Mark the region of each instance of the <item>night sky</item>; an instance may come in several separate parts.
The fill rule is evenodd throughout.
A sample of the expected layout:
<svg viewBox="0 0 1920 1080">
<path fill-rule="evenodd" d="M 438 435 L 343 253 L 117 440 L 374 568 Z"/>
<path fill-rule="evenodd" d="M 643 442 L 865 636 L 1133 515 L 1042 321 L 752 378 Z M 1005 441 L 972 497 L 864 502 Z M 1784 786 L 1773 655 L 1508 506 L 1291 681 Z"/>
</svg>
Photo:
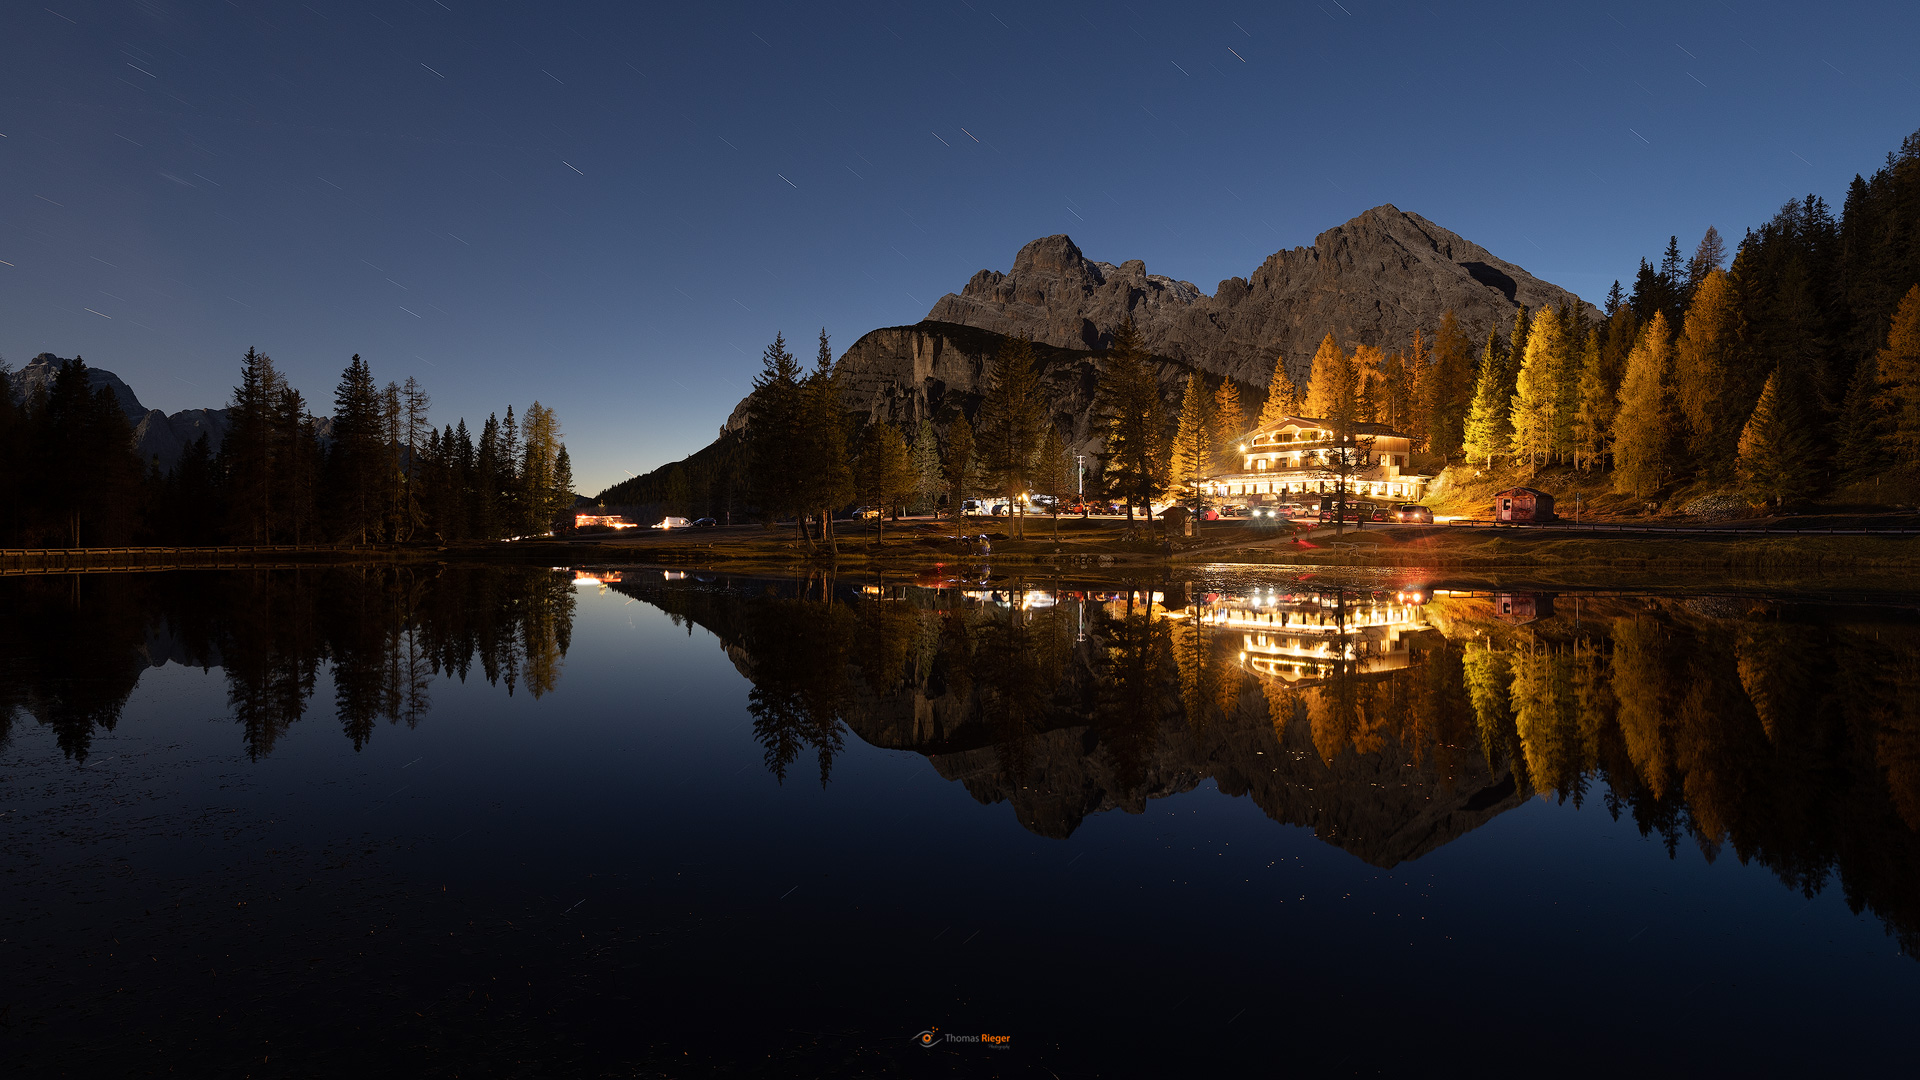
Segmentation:
<svg viewBox="0 0 1920 1080">
<path fill-rule="evenodd" d="M 890 5 L 477 4 L 461 0 L 299 3 L 25 0 L 0 7 L 0 348 L 16 368 L 41 351 L 80 356 L 125 378 L 148 405 L 168 410 L 224 404 L 248 346 L 269 352 L 322 413 L 350 354 L 366 356 L 380 381 L 420 377 L 441 423 L 538 401 L 558 409 L 583 493 L 691 452 L 712 439 L 778 329 L 809 359 L 823 324 L 841 351 L 873 327 L 911 323 L 981 267 L 1006 269 L 1024 241 L 1065 231 L 1094 259 L 1130 260 L 1206 289 L 1381 202 L 1417 212 L 1594 301 L 1676 232 L 1688 252 L 1709 223 L 1733 241 L 1791 197 L 1815 192 L 1838 204 L 1853 173 L 1870 172 L 1920 123 L 1920 4 L 1693 2 L 1611 5 L 1306 3 L 1039 5 L 968 0 Z"/>
</svg>

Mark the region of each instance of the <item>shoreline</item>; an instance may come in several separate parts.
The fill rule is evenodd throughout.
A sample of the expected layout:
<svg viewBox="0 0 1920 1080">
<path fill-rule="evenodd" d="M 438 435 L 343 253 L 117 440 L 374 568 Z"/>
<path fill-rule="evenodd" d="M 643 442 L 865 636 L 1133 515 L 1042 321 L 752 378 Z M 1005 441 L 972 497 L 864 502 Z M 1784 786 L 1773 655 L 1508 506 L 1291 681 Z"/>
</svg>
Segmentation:
<svg viewBox="0 0 1920 1080">
<path fill-rule="evenodd" d="M 1282 536 L 1237 524 L 1204 528 L 1198 540 L 1123 539 L 1122 522 L 1077 523 L 1054 538 L 1044 525 L 1030 527 L 1024 541 L 994 536 L 990 558 L 956 551 L 950 534 L 905 524 L 878 543 L 861 534 L 841 538 L 838 555 L 809 550 L 788 531 L 738 525 L 695 534 L 588 539 L 550 539 L 454 544 L 68 548 L 0 549 L 0 575 L 206 568 L 256 569 L 346 563 L 638 563 L 735 569 L 924 572 L 977 563 L 1044 571 L 1150 570 L 1207 565 L 1286 566 L 1326 570 L 1527 571 L 1561 577 L 1611 571 L 1664 575 L 1820 576 L 1865 572 L 1920 577 L 1920 534 L 1775 530 L 1765 533 L 1690 532 L 1528 528 L 1468 528 L 1381 525 L 1335 533 L 1329 525 Z"/>
</svg>

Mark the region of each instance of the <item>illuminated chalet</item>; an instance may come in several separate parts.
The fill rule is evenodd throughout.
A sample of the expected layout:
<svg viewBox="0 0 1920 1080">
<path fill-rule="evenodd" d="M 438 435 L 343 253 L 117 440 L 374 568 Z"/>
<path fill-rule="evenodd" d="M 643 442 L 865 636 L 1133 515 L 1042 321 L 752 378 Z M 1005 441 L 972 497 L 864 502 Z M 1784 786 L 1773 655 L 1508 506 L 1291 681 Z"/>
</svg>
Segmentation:
<svg viewBox="0 0 1920 1080">
<path fill-rule="evenodd" d="M 1276 425 L 1252 431 L 1240 446 L 1243 471 L 1212 476 L 1201 482 L 1202 492 L 1217 498 L 1240 499 L 1253 503 L 1285 501 L 1290 496 L 1333 492 L 1337 478 L 1328 464 L 1328 453 L 1335 447 L 1331 420 L 1289 416 Z M 1383 423 L 1356 423 L 1352 427 L 1371 461 L 1348 475 L 1349 494 L 1387 500 L 1416 501 L 1424 497 L 1433 476 L 1411 472 L 1411 440 Z"/>
</svg>

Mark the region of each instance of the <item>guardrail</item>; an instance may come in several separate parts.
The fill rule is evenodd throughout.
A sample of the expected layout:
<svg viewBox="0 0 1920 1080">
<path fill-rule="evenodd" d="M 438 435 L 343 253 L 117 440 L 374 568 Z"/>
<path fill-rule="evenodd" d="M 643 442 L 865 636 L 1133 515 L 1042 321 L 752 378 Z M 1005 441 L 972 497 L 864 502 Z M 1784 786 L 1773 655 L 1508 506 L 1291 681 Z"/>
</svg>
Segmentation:
<svg viewBox="0 0 1920 1080">
<path fill-rule="evenodd" d="M 1503 522 L 1478 519 L 1456 519 L 1445 523 L 1448 527 L 1465 528 L 1539 529 L 1557 531 L 1631 532 L 1727 535 L 1757 535 L 1780 536 L 1809 535 L 1885 535 L 1889 536 L 1920 535 L 1920 527 L 1897 526 L 1880 528 L 1858 527 L 1807 527 L 1697 526 L 1679 525 L 1573 522 Z"/>
<path fill-rule="evenodd" d="M 351 555 L 370 555 L 394 549 L 389 545 L 223 545 L 215 546 L 137 546 L 85 548 L 0 548 L 0 573 L 15 574 L 134 571 L 182 567 L 288 567 L 301 565 L 303 557 Z"/>
</svg>

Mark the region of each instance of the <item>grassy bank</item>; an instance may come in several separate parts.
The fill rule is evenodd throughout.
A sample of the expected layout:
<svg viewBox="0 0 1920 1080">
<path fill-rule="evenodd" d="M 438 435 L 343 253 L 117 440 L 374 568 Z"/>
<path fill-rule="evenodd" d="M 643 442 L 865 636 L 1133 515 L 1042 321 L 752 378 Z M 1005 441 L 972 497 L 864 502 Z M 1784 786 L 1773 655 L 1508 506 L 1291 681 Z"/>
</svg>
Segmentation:
<svg viewBox="0 0 1920 1080">
<path fill-rule="evenodd" d="M 1920 536 L 1595 533 L 1553 530 L 1378 526 L 1335 533 L 1331 528 L 1259 528 L 1237 522 L 1204 522 L 1195 538 L 1167 536 L 1142 522 L 1061 520 L 1057 533 L 1045 519 L 1028 523 L 1026 539 L 1009 537 L 1007 522 L 971 519 L 963 528 L 972 535 L 986 534 L 993 549 L 987 558 L 954 542 L 951 524 L 922 522 L 891 526 L 877 538 L 870 530 L 842 533 L 837 554 L 804 542 L 789 528 L 772 530 L 750 526 L 691 531 L 461 544 L 354 547 L 48 549 L 0 552 L 0 572 L 60 572 L 85 569 L 156 569 L 171 566 L 267 566 L 339 561 L 512 562 L 553 565 L 636 562 L 776 571 L 822 566 L 914 572 L 985 563 L 1004 568 L 1168 567 L 1212 563 L 1488 572 L 1525 569 L 1532 577 L 1625 571 L 1646 575 L 1825 575 L 1867 572 L 1920 575 Z"/>
</svg>

